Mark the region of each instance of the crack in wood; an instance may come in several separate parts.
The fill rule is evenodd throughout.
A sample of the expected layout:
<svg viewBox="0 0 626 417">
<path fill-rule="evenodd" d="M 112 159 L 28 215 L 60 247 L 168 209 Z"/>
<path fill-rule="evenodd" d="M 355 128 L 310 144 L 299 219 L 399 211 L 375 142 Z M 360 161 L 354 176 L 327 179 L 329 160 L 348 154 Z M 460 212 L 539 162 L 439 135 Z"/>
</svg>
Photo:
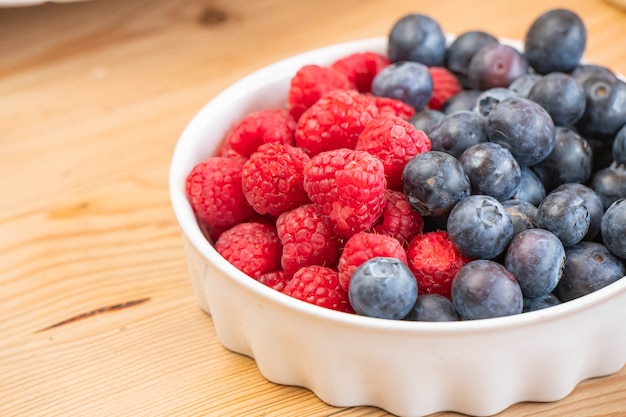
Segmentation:
<svg viewBox="0 0 626 417">
<path fill-rule="evenodd" d="M 44 328 L 36 331 L 35 333 L 39 333 L 68 324 L 72 323 L 92 317 L 100 314 L 113 312 L 117 311 L 138 305 L 150 301 L 151 297 L 148 297 L 139 299 L 126 302 L 103 307 L 84 313 L 77 315 Z"/>
</svg>

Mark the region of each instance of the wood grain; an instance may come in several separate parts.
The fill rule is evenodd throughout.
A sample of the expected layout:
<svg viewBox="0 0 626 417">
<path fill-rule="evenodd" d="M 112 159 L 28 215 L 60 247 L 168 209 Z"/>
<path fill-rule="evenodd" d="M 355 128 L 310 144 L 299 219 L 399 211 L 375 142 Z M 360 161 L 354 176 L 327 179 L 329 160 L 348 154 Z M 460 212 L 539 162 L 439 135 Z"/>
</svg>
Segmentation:
<svg viewBox="0 0 626 417">
<path fill-rule="evenodd" d="M 0 416 L 387 416 L 386 412 L 372 407 L 336 408 L 323 403 L 307 389 L 270 384 L 260 375 L 252 359 L 227 351 L 219 344 L 210 318 L 198 308 L 188 279 L 180 235 L 168 199 L 167 180 L 170 158 L 177 139 L 186 123 L 205 102 L 241 76 L 283 57 L 331 43 L 387 34 L 392 23 L 403 14 L 418 11 L 434 16 L 449 33 L 484 27 L 497 36 L 521 39 L 530 21 L 549 8 L 560 6 L 576 10 L 587 23 L 589 39 L 586 58 L 626 74 L 626 14 L 600 0 L 504 2 L 500 1 L 350 0 L 339 1 L 237 0 L 221 1 L 205 0 L 94 0 L 86 2 L 0 9 L 0 315 Z M 569 397 L 553 404 L 515 404 L 501 416 L 626 416 L 626 369 L 614 375 L 582 382 Z"/>
</svg>

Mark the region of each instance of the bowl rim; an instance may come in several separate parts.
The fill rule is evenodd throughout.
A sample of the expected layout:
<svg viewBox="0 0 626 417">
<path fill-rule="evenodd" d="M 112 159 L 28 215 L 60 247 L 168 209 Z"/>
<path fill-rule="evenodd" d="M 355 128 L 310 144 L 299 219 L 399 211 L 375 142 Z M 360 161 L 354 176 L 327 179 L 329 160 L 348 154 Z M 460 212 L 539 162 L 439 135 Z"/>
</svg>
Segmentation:
<svg viewBox="0 0 626 417">
<path fill-rule="evenodd" d="M 221 256 L 204 236 L 185 194 L 184 180 L 191 167 L 184 163 L 190 158 L 187 143 L 193 142 L 197 128 L 214 109 L 232 104 L 258 82 L 284 81 L 286 70 L 298 64 L 315 63 L 326 53 L 339 50 L 352 51 L 376 50 L 384 52 L 386 37 L 379 36 L 328 45 L 297 54 L 275 62 L 252 72 L 225 88 L 206 103 L 193 117 L 183 130 L 176 143 L 170 164 L 169 175 L 169 187 L 170 201 L 177 221 L 184 235 L 203 258 L 225 275 L 250 291 L 257 293 L 267 301 L 306 315 L 355 328 L 411 334 L 429 333 L 446 334 L 459 334 L 478 331 L 489 332 L 525 327 L 554 320 L 581 312 L 618 295 L 626 290 L 626 277 L 585 296 L 554 306 L 539 310 L 501 317 L 477 320 L 466 320 L 450 322 L 427 322 L 381 319 L 336 311 L 308 303 L 289 296 L 273 289 L 257 281 L 236 268 Z M 521 42 L 503 38 L 500 42 L 521 48 Z M 451 34 L 447 36 L 448 41 L 454 38 Z"/>
</svg>

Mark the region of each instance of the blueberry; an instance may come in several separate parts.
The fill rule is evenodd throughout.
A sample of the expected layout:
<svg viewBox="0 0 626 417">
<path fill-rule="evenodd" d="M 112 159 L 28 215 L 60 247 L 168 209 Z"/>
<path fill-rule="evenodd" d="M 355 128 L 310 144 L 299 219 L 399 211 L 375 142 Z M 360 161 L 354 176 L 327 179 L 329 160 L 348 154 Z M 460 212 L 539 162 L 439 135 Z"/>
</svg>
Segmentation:
<svg viewBox="0 0 626 417">
<path fill-rule="evenodd" d="M 606 67 L 601 65 L 593 64 L 580 64 L 569 73 L 582 87 L 587 79 L 597 76 L 604 77 L 614 77 L 615 75 L 613 71 Z"/>
<path fill-rule="evenodd" d="M 481 92 L 477 99 L 473 110 L 478 114 L 484 117 L 488 116 L 495 106 L 505 99 L 518 96 L 514 90 L 507 88 L 497 87 L 495 88 L 491 88 Z"/>
<path fill-rule="evenodd" d="M 626 166 L 613 163 L 608 167 L 597 170 L 592 176 L 591 187 L 599 196 L 602 201 L 605 210 L 616 201 L 622 198 L 626 198 Z"/>
<path fill-rule="evenodd" d="M 373 317 L 398 320 L 404 318 L 415 304 L 418 292 L 416 279 L 406 264 L 396 258 L 376 257 L 368 260 L 362 264 L 356 269 L 351 277 L 348 293 L 350 303 L 357 314 Z"/>
<path fill-rule="evenodd" d="M 451 42 L 446 51 L 446 67 L 454 74 L 455 74 L 461 83 L 465 88 L 469 88 L 469 84 L 467 77 L 469 65 L 472 58 L 480 48 L 489 43 L 496 43 L 499 41 L 494 36 L 486 32 L 477 30 L 472 30 L 461 34 Z"/>
<path fill-rule="evenodd" d="M 485 120 L 470 110 L 462 110 L 445 115 L 437 124 L 433 126 L 428 136 L 431 142 L 431 149 L 448 153 L 457 158 L 469 147 L 476 144 L 487 141 L 487 137 L 485 129 Z"/>
<path fill-rule="evenodd" d="M 586 99 L 586 106 L 583 115 L 576 124 L 579 131 L 586 137 L 593 137 L 598 139 L 613 140 L 619 129 L 626 124 L 626 83 L 614 76 L 606 74 L 604 75 L 597 75 L 589 78 L 582 84 Z"/>
<path fill-rule="evenodd" d="M 601 220 L 604 213 L 604 207 L 601 198 L 594 190 L 587 186 L 579 183 L 567 183 L 559 186 L 553 191 L 565 191 L 573 193 L 583 198 L 585 205 L 589 211 L 590 217 L 590 223 L 588 232 L 583 239 L 586 240 L 594 240 L 600 231 Z"/>
<path fill-rule="evenodd" d="M 404 319 L 412 321 L 428 321 L 433 322 L 456 321 L 460 320 L 460 317 L 451 301 L 447 298 L 438 294 L 419 294 L 415 305 Z"/>
<path fill-rule="evenodd" d="M 388 38 L 388 56 L 391 62 L 406 61 L 412 61 L 421 63 L 427 66 L 443 66 L 445 56 L 446 42 L 445 36 L 439 24 L 430 17 L 421 14 L 413 13 L 405 16 L 398 20 L 393 26 Z"/>
<path fill-rule="evenodd" d="M 591 148 L 587 141 L 572 129 L 563 127 L 555 127 L 555 144 L 553 149 L 549 155 L 543 160 L 530 168 L 539 178 L 548 192 L 562 184 L 569 183 L 585 183 L 591 176 L 592 171 L 593 153 Z"/>
<path fill-rule="evenodd" d="M 508 150 L 496 143 L 488 142 L 473 145 L 466 149 L 459 159 L 468 175 L 470 181 L 472 193 L 477 194 L 489 195 L 500 201 L 504 201 L 510 198 L 518 191 L 521 178 L 521 170 L 519 165 L 515 159 Z"/>
<path fill-rule="evenodd" d="M 429 135 L 430 132 L 433 126 L 438 122 L 445 116 L 443 112 L 436 110 L 425 108 L 413 114 L 408 121 L 418 130 L 420 130 Z"/>
<path fill-rule="evenodd" d="M 528 167 L 524 165 L 521 165 L 521 178 L 519 190 L 513 197 L 515 199 L 525 201 L 535 206 L 539 205 L 546 195 L 546 191 L 544 185 L 534 172 Z"/>
<path fill-rule="evenodd" d="M 470 62 L 468 70 L 468 81 L 470 88 L 481 90 L 498 87 L 508 87 L 517 78 L 529 72 L 528 64 L 523 54 L 516 49 L 510 46 L 497 42 L 495 43 L 488 43 L 482 47 L 475 53 Z"/>
<path fill-rule="evenodd" d="M 483 93 L 479 90 L 473 90 L 463 90 L 451 97 L 442 105 L 441 110 L 443 113 L 448 114 L 463 110 L 473 110 L 479 97 Z"/>
<path fill-rule="evenodd" d="M 521 76 L 517 78 L 510 84 L 508 88 L 514 92 L 519 96 L 527 98 L 532 88 L 538 80 L 542 78 L 542 75 L 534 73 L 529 73 Z"/>
<path fill-rule="evenodd" d="M 561 304 L 561 301 L 552 293 L 550 293 L 545 295 L 534 298 L 524 298 L 523 303 L 523 312 L 528 312 L 540 310 Z"/>
<path fill-rule="evenodd" d="M 512 199 L 503 202 L 503 205 L 512 221 L 513 227 L 513 238 L 522 231 L 538 227 L 537 226 L 536 218 L 537 216 L 537 207 L 526 201 Z"/>
<path fill-rule="evenodd" d="M 487 133 L 490 141 L 495 142 L 510 150 L 518 162 L 523 165 L 534 165 L 545 159 L 553 149 L 555 141 L 555 128 L 549 113 L 538 104 L 528 99 L 520 97 L 512 97 L 504 100 L 494 107 L 487 118 Z"/>
<path fill-rule="evenodd" d="M 453 280 L 451 291 L 453 304 L 463 319 L 469 320 L 493 318 L 518 314 L 522 312 L 523 306 L 523 297 L 519 285 L 512 274 L 503 266 L 496 262 L 488 260 L 476 260 L 466 264 L 458 271 Z"/>
<path fill-rule="evenodd" d="M 470 182 L 460 162 L 450 154 L 438 151 L 429 151 L 417 155 L 410 159 L 403 169 L 402 179 L 403 183 L 403 191 L 409 204 L 423 216 L 446 216 L 455 204 L 470 194 Z"/>
<path fill-rule="evenodd" d="M 618 132 L 615 137 L 612 146 L 612 157 L 616 164 L 626 164 L 626 123 Z"/>
<path fill-rule="evenodd" d="M 610 252 L 603 244 L 583 241 L 566 249 L 566 260 L 562 278 L 553 292 L 563 303 L 591 293 L 612 283 L 623 277 L 626 273 L 626 269 L 622 261 Z"/>
<path fill-rule="evenodd" d="M 590 214 L 583 198 L 573 193 L 563 190 L 550 192 L 543 201 L 539 204 L 537 214 L 537 226 L 548 230 L 553 233 L 560 239 L 564 246 L 571 246 L 581 241 L 588 231 L 590 224 Z"/>
<path fill-rule="evenodd" d="M 415 62 L 397 62 L 389 65 L 380 71 L 373 80 L 371 90 L 373 95 L 377 96 L 393 98 L 404 102 L 419 110 L 425 107 L 431 98 L 433 87 L 432 79 L 427 67 L 422 64 Z"/>
<path fill-rule="evenodd" d="M 602 239 L 606 247 L 614 254 L 622 259 L 626 259 L 626 199 L 620 199 L 613 203 L 605 212 L 601 220 L 601 233 Z"/>
<path fill-rule="evenodd" d="M 448 217 L 447 228 L 449 238 L 462 254 L 474 259 L 493 259 L 502 253 L 513 236 L 513 226 L 512 221 L 502 203 L 492 197 L 484 195 L 472 195 L 460 201 L 451 211 Z"/>
<path fill-rule="evenodd" d="M 531 24 L 525 36 L 525 55 L 528 62 L 538 73 L 543 74 L 554 72 L 570 72 L 578 65 L 584 53 L 586 46 L 587 35 L 584 23 L 580 17 L 572 11 L 563 9 L 553 9 L 542 14 Z"/>
<path fill-rule="evenodd" d="M 533 228 L 521 232 L 511 240 L 505 254 L 504 265 L 515 277 L 525 297 L 533 298 L 547 295 L 553 291 L 561 278 L 565 262 L 565 250 L 559 238 L 545 229 Z"/>
<path fill-rule="evenodd" d="M 586 103 L 585 98 L 585 93 L 582 87 L 574 78 L 567 74 L 559 72 L 553 72 L 545 75 L 536 81 L 529 93 L 528 98 L 540 104 L 551 116 L 555 125 L 568 127 L 574 125 L 582 116 L 585 110 Z"/>
</svg>

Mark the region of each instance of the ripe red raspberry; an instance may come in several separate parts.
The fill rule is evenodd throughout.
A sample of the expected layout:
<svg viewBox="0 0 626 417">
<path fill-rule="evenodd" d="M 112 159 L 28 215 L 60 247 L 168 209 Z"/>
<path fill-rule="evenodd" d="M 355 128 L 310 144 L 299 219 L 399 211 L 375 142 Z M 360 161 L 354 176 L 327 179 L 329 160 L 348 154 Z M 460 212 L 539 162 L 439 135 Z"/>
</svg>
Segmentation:
<svg viewBox="0 0 626 417">
<path fill-rule="evenodd" d="M 416 112 L 412 106 L 402 101 L 388 97 L 382 97 L 370 95 L 367 95 L 375 104 L 379 111 L 378 116 L 396 116 L 408 121 Z"/>
<path fill-rule="evenodd" d="M 353 310 L 349 302 L 348 293 L 339 284 L 337 271 L 327 267 L 316 265 L 311 265 L 299 269 L 293 276 L 284 289 L 283 293 L 303 301 L 323 307 L 339 311 L 353 313 Z"/>
<path fill-rule="evenodd" d="M 214 245 L 215 250 L 238 269 L 251 277 L 256 278 L 268 272 L 280 269 L 280 258 L 282 250 L 282 246 L 274 226 L 268 224 L 252 222 L 240 223 L 222 233 L 217 240 Z"/>
<path fill-rule="evenodd" d="M 347 292 L 350 280 L 356 268 L 366 261 L 374 257 L 393 257 L 398 259 L 407 264 L 407 255 L 405 250 L 399 241 L 391 236 L 365 232 L 358 232 L 348 239 L 338 263 L 339 279 L 340 284 Z"/>
<path fill-rule="evenodd" d="M 340 59 L 333 63 L 331 67 L 336 70 L 346 75 L 354 88 L 361 92 L 370 92 L 373 79 L 382 69 L 389 65 L 389 60 L 386 56 L 373 52 L 365 52 L 361 53 L 355 53 Z"/>
<path fill-rule="evenodd" d="M 312 202 L 316 204 L 324 215 L 328 216 L 333 228 L 333 232 L 340 237 L 349 237 L 357 232 L 370 229 L 376 222 L 382 213 L 386 201 L 385 197 L 386 181 L 382 162 L 374 156 L 366 152 L 344 149 L 337 149 L 318 154 L 309 161 L 304 167 L 304 187 Z"/>
<path fill-rule="evenodd" d="M 329 67 L 325 67 L 312 64 L 314 65 L 306 65 L 299 69 L 296 74 L 292 77 L 287 97 L 290 115 L 297 121 L 304 111 L 316 102 L 325 94 L 331 91 L 339 89 L 343 90 L 352 88 L 352 84 L 345 74 Z"/>
<path fill-rule="evenodd" d="M 456 76 L 444 67 L 429 67 L 429 72 L 431 76 L 433 84 L 433 90 L 431 98 L 428 104 L 428 107 L 435 110 L 440 110 L 443 104 L 449 99 L 461 91 L 462 87 Z"/>
<path fill-rule="evenodd" d="M 423 231 L 424 221 L 420 214 L 410 206 L 403 192 L 386 189 L 386 202 L 384 210 L 379 220 L 372 230 L 376 233 L 392 236 L 396 239 L 406 248 L 413 237 Z"/>
<path fill-rule="evenodd" d="M 269 143 L 260 146 L 257 151 L 253 153 L 243 166 L 242 179 L 243 191 L 248 202 L 256 212 L 263 215 L 268 214 L 275 217 L 285 212 L 310 201 L 303 187 L 304 176 L 303 172 L 304 166 L 311 158 L 301 149 L 287 144 Z"/>
<path fill-rule="evenodd" d="M 279 270 L 268 272 L 259 276 L 257 280 L 263 284 L 277 291 L 282 292 L 289 281 L 290 278 L 284 271 Z"/>
<path fill-rule="evenodd" d="M 219 156 L 227 156 L 235 153 L 247 158 L 260 147 L 259 146 L 265 143 L 280 143 L 293 145 L 295 142 L 294 135 L 296 122 L 286 109 L 278 108 L 271 108 L 250 113 L 245 116 L 237 123 L 233 127 L 227 134 L 219 151 Z"/>
<path fill-rule="evenodd" d="M 317 205 L 307 204 L 281 214 L 278 218 L 276 224 L 278 234 L 283 246 L 281 261 L 281 266 L 288 276 L 292 276 L 301 267 L 312 265 L 335 266 L 339 256 L 339 240 L 332 232 L 328 218 L 322 214 Z"/>
<path fill-rule="evenodd" d="M 415 236 L 408 246 L 407 253 L 409 267 L 414 274 L 418 282 L 418 288 L 420 293 L 437 294 L 450 298 L 452 281 L 458 270 L 465 264 L 471 261 L 471 259 L 461 254 L 448 237 L 447 231 L 436 231 Z"/>
<path fill-rule="evenodd" d="M 253 214 L 253 210 L 246 200 L 242 187 L 242 179 L 243 159 L 237 158 L 209 157 L 194 166 L 186 178 L 185 191 L 188 199 L 198 220 L 206 226 L 211 236 L 215 237 L 216 230 L 222 231 L 248 219 Z"/>
<path fill-rule="evenodd" d="M 398 117 L 379 117 L 367 124 L 358 139 L 355 149 L 361 151 L 365 151 L 379 158 L 383 163 L 389 189 L 402 190 L 402 172 L 407 162 L 416 155 L 431 150 L 431 142 L 424 132 L 416 129 L 412 124 Z"/>
<path fill-rule="evenodd" d="M 364 95 L 353 90 L 335 90 L 325 95 L 308 109 L 300 118 L 296 127 L 295 138 L 297 146 L 302 147 L 312 156 L 324 151 L 341 148 L 354 149 L 359 135 L 366 124 L 378 115 L 378 109 L 374 103 Z"/>
</svg>

